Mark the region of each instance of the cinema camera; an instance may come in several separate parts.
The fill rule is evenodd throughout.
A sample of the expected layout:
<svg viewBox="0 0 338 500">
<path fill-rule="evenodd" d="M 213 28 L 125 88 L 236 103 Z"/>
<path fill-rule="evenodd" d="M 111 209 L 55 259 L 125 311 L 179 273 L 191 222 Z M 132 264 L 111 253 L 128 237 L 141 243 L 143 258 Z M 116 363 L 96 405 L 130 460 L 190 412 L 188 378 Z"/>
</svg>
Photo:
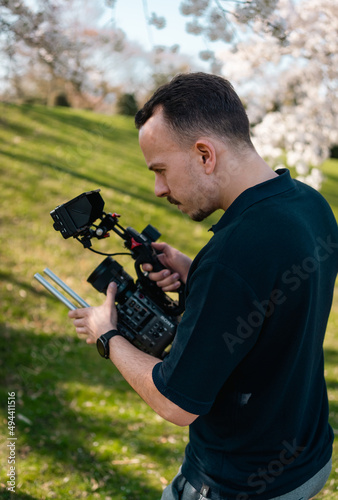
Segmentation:
<svg viewBox="0 0 338 500">
<path fill-rule="evenodd" d="M 82 243 L 83 247 L 107 257 L 91 274 L 87 280 L 98 292 L 106 293 L 109 284 L 112 280 L 117 284 L 116 305 L 118 313 L 118 329 L 125 338 L 142 351 L 162 359 L 166 354 L 166 350 L 173 340 L 184 308 L 184 287 L 182 283 L 178 293 L 178 301 L 174 300 L 162 291 L 141 269 L 143 263 L 151 263 L 155 272 L 164 268 L 151 244 L 160 237 L 160 233 L 153 226 L 149 225 L 140 233 L 131 227 L 123 228 L 119 223 L 119 215 L 115 213 L 107 213 L 103 212 L 104 202 L 98 189 L 84 193 L 52 210 L 50 214 L 54 222 L 54 229 L 60 232 L 65 239 L 73 237 Z M 137 278 L 136 282 L 112 256 L 120 255 L 124 253 L 107 254 L 90 248 L 92 238 L 102 239 L 108 237 L 111 230 L 124 240 L 124 244 L 135 261 L 135 267 Z M 39 274 L 34 277 L 49 291 L 71 309 L 76 309 L 75 305 L 64 296 Z M 47 268 L 45 273 L 83 307 L 90 306 Z"/>
</svg>

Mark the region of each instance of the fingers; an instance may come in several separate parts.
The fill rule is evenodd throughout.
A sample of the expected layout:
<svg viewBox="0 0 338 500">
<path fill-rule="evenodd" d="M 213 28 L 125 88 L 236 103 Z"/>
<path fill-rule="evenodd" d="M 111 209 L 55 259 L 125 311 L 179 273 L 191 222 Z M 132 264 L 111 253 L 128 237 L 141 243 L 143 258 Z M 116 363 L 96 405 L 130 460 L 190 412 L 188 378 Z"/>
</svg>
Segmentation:
<svg viewBox="0 0 338 500">
<path fill-rule="evenodd" d="M 116 329 L 117 321 L 117 313 L 115 305 L 115 299 L 117 288 L 117 284 L 113 282 L 109 284 L 105 301 L 101 306 L 78 309 L 69 312 L 68 315 L 72 320 L 77 334 L 82 335 L 87 335 L 88 337 L 86 341 L 88 343 L 95 343 L 98 337 L 104 333 L 112 329 Z"/>
<path fill-rule="evenodd" d="M 151 280 L 156 282 L 159 287 L 165 292 L 175 291 L 181 286 L 180 277 L 179 273 L 175 272 L 173 273 L 168 269 L 164 269 L 158 272 L 151 272 L 153 268 L 150 264 L 143 264 L 142 268 L 145 271 L 150 273 L 148 275 Z"/>
<path fill-rule="evenodd" d="M 157 257 L 160 262 L 164 267 L 169 268 L 171 268 L 170 267 L 168 260 L 169 256 L 170 258 L 171 248 L 167 243 L 163 242 L 154 242 L 153 241 L 152 246 L 157 252 Z M 163 253 L 158 253 L 161 252 Z"/>
<path fill-rule="evenodd" d="M 86 322 L 86 317 L 84 316 L 80 317 L 79 315 L 75 320 L 74 318 L 74 314 L 70 314 L 75 312 L 74 311 L 70 311 L 69 316 L 70 317 L 74 319 L 73 323 L 74 326 L 77 334 L 82 335 L 87 335 L 88 333 L 88 328 Z M 78 310 L 76 311 L 80 311 L 82 310 Z"/>
<path fill-rule="evenodd" d="M 164 292 L 173 291 L 177 290 L 181 284 L 179 280 L 181 276 L 177 273 L 172 273 L 169 269 L 165 269 L 158 272 L 153 272 L 149 273 L 149 278 L 156 282 L 157 286 L 159 286 Z"/>
<path fill-rule="evenodd" d="M 181 282 L 179 280 L 179 274 L 177 273 L 173 273 L 175 274 L 170 275 L 167 279 L 156 282 L 158 286 L 161 287 L 164 292 L 168 292 L 175 291 L 181 286 Z"/>
<path fill-rule="evenodd" d="M 114 281 L 110 282 L 107 289 L 106 303 L 110 308 L 114 303 L 115 305 L 115 298 L 117 291 L 117 285 Z"/>
<path fill-rule="evenodd" d="M 142 268 L 145 272 L 149 272 L 152 271 L 153 268 L 151 264 L 144 264 L 143 263 Z"/>
<path fill-rule="evenodd" d="M 154 249 L 158 251 L 164 252 L 164 251 L 169 245 L 167 243 L 163 242 L 152 242 L 152 244 L 151 244 Z"/>
<path fill-rule="evenodd" d="M 80 318 L 82 319 L 77 319 L 73 321 L 73 323 L 78 333 L 84 333 L 84 329 L 85 330 L 87 325 L 86 324 L 85 318 Z"/>
<path fill-rule="evenodd" d="M 171 247 L 166 243 L 164 242 L 152 242 L 152 246 L 157 252 L 157 257 L 159 261 L 165 268 L 170 270 L 171 268 L 170 263 L 168 259 L 170 256 Z M 146 263 L 142 265 L 142 267 L 145 272 L 151 272 L 153 269 L 152 265 L 148 263 Z M 154 279 L 157 282 L 157 278 L 153 276 L 154 277 L 150 279 Z M 163 253 L 158 253 L 161 252 Z"/>
<path fill-rule="evenodd" d="M 81 308 L 69 311 L 68 316 L 73 319 L 77 319 L 85 317 L 87 313 L 87 308 Z"/>
</svg>

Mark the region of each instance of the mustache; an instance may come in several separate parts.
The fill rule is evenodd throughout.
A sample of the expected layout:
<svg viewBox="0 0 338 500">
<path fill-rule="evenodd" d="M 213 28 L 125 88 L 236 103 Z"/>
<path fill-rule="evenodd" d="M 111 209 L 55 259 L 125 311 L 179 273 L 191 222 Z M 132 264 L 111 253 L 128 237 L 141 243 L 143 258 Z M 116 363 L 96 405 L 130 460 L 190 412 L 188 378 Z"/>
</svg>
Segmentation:
<svg viewBox="0 0 338 500">
<path fill-rule="evenodd" d="M 172 204 L 177 205 L 181 204 L 180 203 L 179 201 L 175 199 L 170 196 L 167 196 L 167 201 Z"/>
</svg>

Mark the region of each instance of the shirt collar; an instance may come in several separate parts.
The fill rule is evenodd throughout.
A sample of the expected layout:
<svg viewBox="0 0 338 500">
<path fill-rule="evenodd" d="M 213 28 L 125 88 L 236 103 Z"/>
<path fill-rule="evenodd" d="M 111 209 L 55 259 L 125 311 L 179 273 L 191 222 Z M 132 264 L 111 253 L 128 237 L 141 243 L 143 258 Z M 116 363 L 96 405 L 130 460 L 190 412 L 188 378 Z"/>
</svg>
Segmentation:
<svg viewBox="0 0 338 500">
<path fill-rule="evenodd" d="M 218 222 L 209 229 L 215 233 L 224 227 L 236 217 L 240 215 L 248 208 L 256 203 L 272 196 L 274 196 L 295 188 L 295 182 L 291 177 L 288 169 L 278 169 L 276 172 L 278 176 L 249 188 L 240 194 L 233 202 L 225 212 Z"/>
</svg>

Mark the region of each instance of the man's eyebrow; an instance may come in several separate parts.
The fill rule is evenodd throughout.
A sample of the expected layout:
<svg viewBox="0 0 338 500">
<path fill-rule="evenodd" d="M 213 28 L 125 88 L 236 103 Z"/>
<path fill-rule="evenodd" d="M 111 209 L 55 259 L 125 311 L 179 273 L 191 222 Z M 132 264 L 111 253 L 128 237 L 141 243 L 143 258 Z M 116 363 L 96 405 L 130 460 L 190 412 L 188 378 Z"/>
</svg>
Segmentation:
<svg viewBox="0 0 338 500">
<path fill-rule="evenodd" d="M 165 168 L 166 165 L 164 163 L 158 162 L 160 163 L 153 163 L 148 166 L 148 169 L 151 171 L 157 170 L 159 168 Z"/>
</svg>

